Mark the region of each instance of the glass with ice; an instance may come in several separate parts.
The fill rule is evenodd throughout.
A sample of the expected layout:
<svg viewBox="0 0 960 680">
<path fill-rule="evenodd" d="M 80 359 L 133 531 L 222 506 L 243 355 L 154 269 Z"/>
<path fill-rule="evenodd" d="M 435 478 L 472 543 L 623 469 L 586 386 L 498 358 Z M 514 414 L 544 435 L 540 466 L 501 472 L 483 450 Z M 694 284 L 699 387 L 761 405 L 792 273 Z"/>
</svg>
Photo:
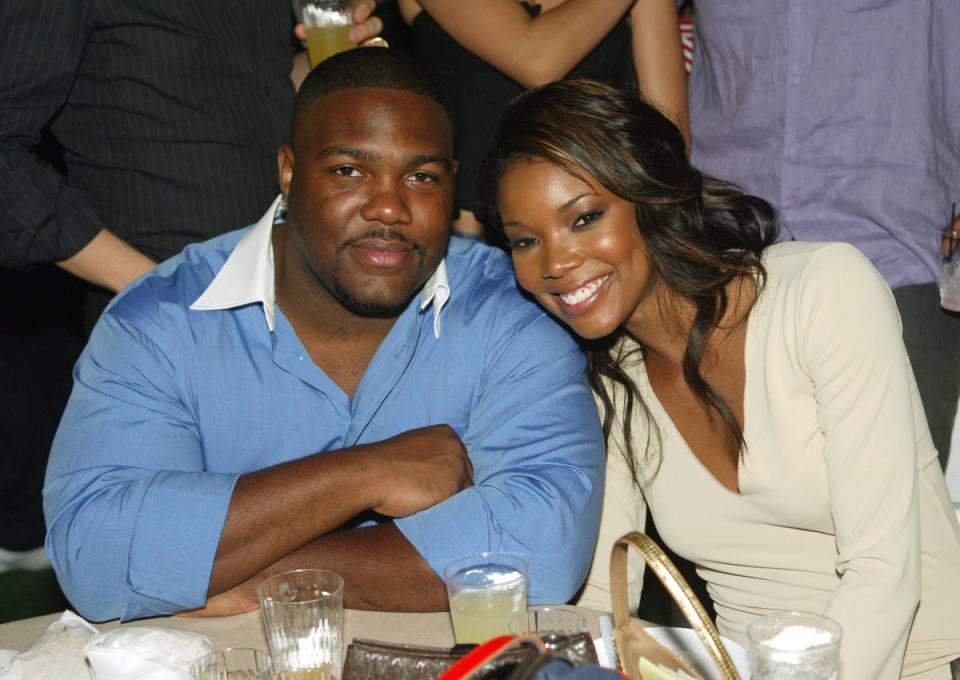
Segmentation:
<svg viewBox="0 0 960 680">
<path fill-rule="evenodd" d="M 316 569 L 301 569 L 278 574 L 263 581 L 258 588 L 262 617 L 273 664 L 274 677 L 280 680 L 335 680 L 340 677 L 342 660 L 343 614 L 342 596 L 344 583 L 342 577 L 331 571 Z"/>
<path fill-rule="evenodd" d="M 951 211 L 951 221 L 941 234 L 940 264 L 939 285 L 941 305 L 944 309 L 955 312 L 960 312 L 960 246 L 960 218 L 956 214 L 956 206 L 954 205 Z"/>
<path fill-rule="evenodd" d="M 842 633 L 840 625 L 835 621 L 822 615 L 797 612 L 785 612 L 762 617 L 752 622 L 747 629 L 751 655 L 752 680 L 836 680 L 839 666 L 839 656 Z"/>
<path fill-rule="evenodd" d="M 456 641 L 460 643 L 481 643 L 496 636 L 510 633 L 510 622 L 513 617 L 526 612 L 528 563 L 522 556 L 508 553 L 480 553 L 459 558 L 449 563 L 444 570 L 444 575 Z"/>
</svg>

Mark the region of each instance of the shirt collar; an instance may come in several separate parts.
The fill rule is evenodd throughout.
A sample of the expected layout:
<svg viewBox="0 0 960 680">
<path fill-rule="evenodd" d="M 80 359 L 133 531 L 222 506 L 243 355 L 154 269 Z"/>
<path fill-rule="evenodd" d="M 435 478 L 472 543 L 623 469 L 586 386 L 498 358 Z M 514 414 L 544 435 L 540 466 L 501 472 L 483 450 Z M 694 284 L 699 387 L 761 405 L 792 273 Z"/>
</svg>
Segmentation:
<svg viewBox="0 0 960 680">
<path fill-rule="evenodd" d="M 240 240 L 217 275 L 189 308 L 200 311 L 223 310 L 255 303 L 261 303 L 268 329 L 273 333 L 276 325 L 276 307 L 272 229 L 279 213 L 280 201 L 279 195 L 263 216 Z M 445 258 L 424 285 L 420 295 L 419 310 L 423 311 L 433 303 L 434 311 L 433 331 L 436 338 L 440 337 L 440 314 L 451 295 Z"/>
</svg>

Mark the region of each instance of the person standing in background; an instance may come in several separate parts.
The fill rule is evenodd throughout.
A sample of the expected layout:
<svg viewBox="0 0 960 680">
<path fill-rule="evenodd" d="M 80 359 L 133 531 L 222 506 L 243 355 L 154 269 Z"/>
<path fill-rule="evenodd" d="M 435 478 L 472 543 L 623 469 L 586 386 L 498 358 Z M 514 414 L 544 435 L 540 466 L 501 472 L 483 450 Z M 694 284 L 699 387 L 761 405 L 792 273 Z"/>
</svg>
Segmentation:
<svg viewBox="0 0 960 680">
<path fill-rule="evenodd" d="M 458 137 L 457 207 L 460 212 L 453 229 L 472 236 L 484 235 L 482 208 L 476 185 L 481 158 L 493 145 L 494 133 L 500 115 L 510 100 L 525 89 L 566 77 L 586 77 L 613 83 L 638 83 L 645 96 L 669 114 L 689 141 L 686 89 L 676 7 L 673 0 L 553 0 L 537 3 L 497 0 L 465 3 L 454 0 L 399 0 L 399 10 L 411 28 L 414 55 L 430 69 L 449 95 Z"/>
<path fill-rule="evenodd" d="M 84 304 L 87 331 L 114 292 L 187 245 L 253 222 L 277 191 L 275 152 L 288 138 L 294 91 L 290 78 L 296 48 L 290 4 L 273 1 L 175 3 L 150 0 L 61 1 L 53 4 L 24 0 L 6 0 L 0 6 L 0 231 L 0 280 L 9 299 L 16 296 L 15 315 L 0 327 L 0 383 L 7 397 L 0 432 L 4 474 L 0 478 L 0 570 L 46 565 L 41 546 L 44 532 L 39 493 L 47 453 L 68 392 L 69 368 L 79 352 L 81 331 L 69 306 Z M 360 41 L 380 31 L 380 19 L 370 18 L 374 0 L 360 0 L 353 37 Z M 93 285 L 79 297 L 66 289 L 71 283 L 41 270 L 22 272 L 51 262 Z M 62 149 L 62 163 L 53 163 L 36 149 L 45 133 Z"/>
<path fill-rule="evenodd" d="M 689 91 L 693 138 L 693 162 L 705 172 L 737 182 L 749 193 L 764 196 L 779 209 L 786 239 L 850 242 L 866 254 L 893 290 L 902 320 L 904 338 L 940 463 L 945 465 L 960 389 L 960 315 L 940 309 L 936 282 L 941 231 L 949 220 L 951 203 L 960 200 L 960 83 L 955 72 L 960 63 L 960 16 L 954 0 L 780 0 L 697 0 L 695 4 L 695 51 Z"/>
</svg>

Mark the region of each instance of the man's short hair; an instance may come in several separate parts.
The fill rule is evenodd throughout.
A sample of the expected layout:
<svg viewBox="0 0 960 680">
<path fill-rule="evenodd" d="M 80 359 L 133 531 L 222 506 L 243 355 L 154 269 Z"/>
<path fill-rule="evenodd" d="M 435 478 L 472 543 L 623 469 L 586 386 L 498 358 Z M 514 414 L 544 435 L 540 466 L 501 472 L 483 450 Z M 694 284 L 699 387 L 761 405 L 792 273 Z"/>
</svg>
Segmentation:
<svg viewBox="0 0 960 680">
<path fill-rule="evenodd" d="M 425 72 L 424 66 L 398 51 L 388 48 L 369 47 L 349 50 L 335 55 L 323 61 L 309 73 L 297 93 L 294 104 L 293 129 L 296 130 L 297 122 L 303 112 L 317 99 L 341 90 L 356 89 L 385 89 L 411 92 L 429 98 L 443 108 L 452 127 L 452 116 L 445 97 L 440 88 Z"/>
</svg>

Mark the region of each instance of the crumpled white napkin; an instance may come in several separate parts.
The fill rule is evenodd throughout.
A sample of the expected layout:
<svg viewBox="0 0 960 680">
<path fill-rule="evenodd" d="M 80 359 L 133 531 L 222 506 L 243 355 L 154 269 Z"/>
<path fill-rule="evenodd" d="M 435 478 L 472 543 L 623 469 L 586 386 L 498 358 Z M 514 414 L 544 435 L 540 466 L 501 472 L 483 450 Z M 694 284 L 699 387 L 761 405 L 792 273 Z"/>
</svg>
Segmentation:
<svg viewBox="0 0 960 680">
<path fill-rule="evenodd" d="M 68 610 L 23 652 L 0 650 L 0 680 L 184 680 L 187 676 L 185 670 L 192 661 L 215 650 L 205 635 L 164 628 L 141 626 L 126 626 L 102 634 L 80 617 Z"/>
<path fill-rule="evenodd" d="M 85 658 L 84 647 L 97 631 L 83 619 L 70 611 L 65 611 L 58 620 L 51 624 L 43 634 L 21 653 L 11 650 L 0 650 L 0 680 L 90 680 L 92 676 Z"/>
<path fill-rule="evenodd" d="M 143 626 L 126 626 L 111 631 L 93 636 L 85 647 L 87 659 L 94 672 L 95 680 L 182 680 L 187 677 L 185 670 L 191 662 L 214 651 L 213 644 L 202 634 L 163 628 L 155 628 Z"/>
</svg>

